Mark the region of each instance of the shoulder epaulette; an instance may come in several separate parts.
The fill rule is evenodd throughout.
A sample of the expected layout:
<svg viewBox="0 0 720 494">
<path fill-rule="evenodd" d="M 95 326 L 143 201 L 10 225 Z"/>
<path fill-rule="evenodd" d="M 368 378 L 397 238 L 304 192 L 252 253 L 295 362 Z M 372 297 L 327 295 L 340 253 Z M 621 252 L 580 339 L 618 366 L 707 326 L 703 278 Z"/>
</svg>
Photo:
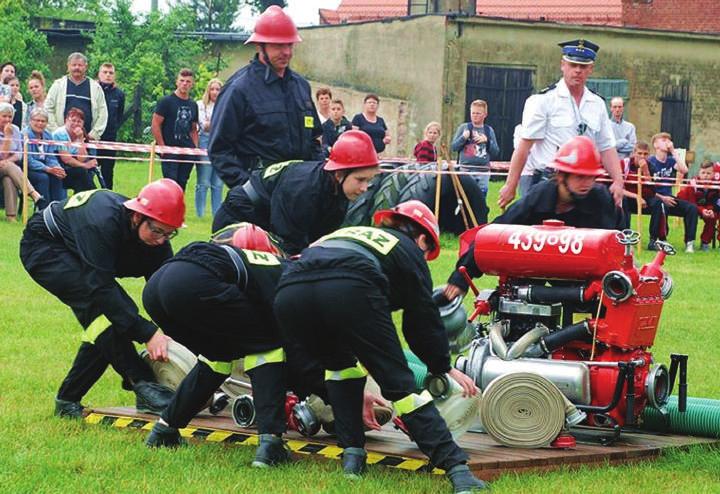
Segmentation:
<svg viewBox="0 0 720 494">
<path fill-rule="evenodd" d="M 544 94 L 556 88 L 556 84 L 552 84 L 543 89 L 538 92 L 538 94 Z"/>
<path fill-rule="evenodd" d="M 605 97 L 601 94 L 595 90 L 594 90 L 591 88 L 586 86 L 588 90 L 599 97 L 604 101 L 605 101 Z"/>
</svg>

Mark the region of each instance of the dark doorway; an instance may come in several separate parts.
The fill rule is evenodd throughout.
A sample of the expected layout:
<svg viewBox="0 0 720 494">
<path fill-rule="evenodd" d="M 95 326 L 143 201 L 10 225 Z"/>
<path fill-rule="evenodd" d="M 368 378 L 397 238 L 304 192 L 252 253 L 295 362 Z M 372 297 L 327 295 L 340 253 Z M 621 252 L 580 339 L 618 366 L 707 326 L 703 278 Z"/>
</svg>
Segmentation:
<svg viewBox="0 0 720 494">
<path fill-rule="evenodd" d="M 670 133 L 674 144 L 676 148 L 690 149 L 692 102 L 689 83 L 678 85 L 665 84 L 660 101 L 662 102 L 661 131 Z"/>
<path fill-rule="evenodd" d="M 469 121 L 469 106 L 472 101 L 478 99 L 485 100 L 488 104 L 488 116 L 485 122 L 495 130 L 501 155 L 493 159 L 501 161 L 509 161 L 513 151 L 513 135 L 515 126 L 521 122 L 525 100 L 533 93 L 533 69 L 474 64 L 468 64 L 467 71 L 465 115 L 465 121 Z"/>
</svg>

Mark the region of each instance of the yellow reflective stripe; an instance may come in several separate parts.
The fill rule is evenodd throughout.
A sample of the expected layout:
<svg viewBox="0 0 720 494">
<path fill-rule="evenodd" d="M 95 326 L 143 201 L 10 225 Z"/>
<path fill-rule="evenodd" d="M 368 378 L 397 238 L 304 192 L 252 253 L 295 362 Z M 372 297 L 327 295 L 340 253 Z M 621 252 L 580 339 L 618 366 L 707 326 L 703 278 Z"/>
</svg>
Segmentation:
<svg viewBox="0 0 720 494">
<path fill-rule="evenodd" d="M 265 364 L 272 363 L 281 363 L 286 361 L 284 348 L 278 348 L 267 352 L 245 356 L 244 361 L 244 369 L 246 372 Z"/>
<path fill-rule="evenodd" d="M 325 381 L 340 381 L 352 379 L 357 379 L 366 377 L 368 374 L 364 367 L 358 362 L 355 366 L 339 370 L 325 370 Z"/>
<path fill-rule="evenodd" d="M 300 160 L 291 160 L 283 162 L 276 163 L 269 166 L 264 170 L 263 174 L 263 178 L 267 178 L 278 173 L 288 166 L 293 164 L 303 162 Z"/>
<path fill-rule="evenodd" d="M 234 362 L 232 361 L 212 361 L 199 354 L 198 359 L 208 365 L 215 373 L 225 375 L 230 375 L 232 371 Z"/>
<path fill-rule="evenodd" d="M 109 327 L 111 323 L 104 315 L 100 315 L 86 328 L 82 335 L 81 341 L 94 344 L 95 341 L 99 335 Z"/>
<path fill-rule="evenodd" d="M 332 239 L 349 239 L 357 241 L 386 256 L 399 242 L 398 238 L 391 234 L 378 228 L 358 226 L 359 227 L 349 227 L 343 228 L 324 236 L 312 244 L 314 245 L 318 244 L 325 240 Z"/>
<path fill-rule="evenodd" d="M 400 400 L 392 402 L 392 405 L 398 416 L 400 416 L 411 412 L 433 401 L 429 391 L 425 390 L 418 394 L 413 393 Z"/>
</svg>

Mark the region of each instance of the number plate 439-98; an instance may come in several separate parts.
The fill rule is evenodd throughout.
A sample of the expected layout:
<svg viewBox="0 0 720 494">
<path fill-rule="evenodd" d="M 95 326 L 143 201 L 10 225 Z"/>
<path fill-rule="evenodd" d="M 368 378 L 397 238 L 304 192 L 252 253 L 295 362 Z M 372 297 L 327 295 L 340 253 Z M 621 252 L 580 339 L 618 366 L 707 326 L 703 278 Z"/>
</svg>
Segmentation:
<svg viewBox="0 0 720 494">
<path fill-rule="evenodd" d="M 508 244 L 512 245 L 514 250 L 532 251 L 539 252 L 557 249 L 558 252 L 562 254 L 570 253 L 578 256 L 583 251 L 584 234 L 580 232 L 538 232 L 513 232 L 508 239 Z"/>
</svg>

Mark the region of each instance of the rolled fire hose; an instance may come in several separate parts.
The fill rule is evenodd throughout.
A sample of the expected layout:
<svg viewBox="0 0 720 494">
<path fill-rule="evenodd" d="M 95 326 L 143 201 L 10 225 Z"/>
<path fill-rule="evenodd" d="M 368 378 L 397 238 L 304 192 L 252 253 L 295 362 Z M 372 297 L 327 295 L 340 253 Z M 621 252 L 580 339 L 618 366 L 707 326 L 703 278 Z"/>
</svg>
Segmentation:
<svg viewBox="0 0 720 494">
<path fill-rule="evenodd" d="M 518 372 L 498 377 L 485 388 L 483 400 L 480 407 L 481 422 L 486 431 L 495 441 L 506 446 L 520 448 L 538 448 L 548 446 L 560 433 L 566 422 L 566 400 L 554 384 L 541 376 L 532 373 Z"/>
<path fill-rule="evenodd" d="M 174 390 L 176 390 L 180 383 L 187 375 L 197 363 L 197 358 L 189 349 L 174 340 L 169 340 L 168 345 L 168 358 L 167 362 L 151 360 L 148 351 L 143 349 L 140 353 L 141 358 L 149 365 L 158 383 L 166 386 Z"/>
<path fill-rule="evenodd" d="M 667 418 L 657 409 L 652 407 L 646 407 L 642 414 L 642 428 L 646 430 L 677 433 L 705 437 L 720 438 L 720 400 L 688 397 L 686 413 L 679 413 L 677 396 L 671 396 L 666 404 Z"/>
</svg>

